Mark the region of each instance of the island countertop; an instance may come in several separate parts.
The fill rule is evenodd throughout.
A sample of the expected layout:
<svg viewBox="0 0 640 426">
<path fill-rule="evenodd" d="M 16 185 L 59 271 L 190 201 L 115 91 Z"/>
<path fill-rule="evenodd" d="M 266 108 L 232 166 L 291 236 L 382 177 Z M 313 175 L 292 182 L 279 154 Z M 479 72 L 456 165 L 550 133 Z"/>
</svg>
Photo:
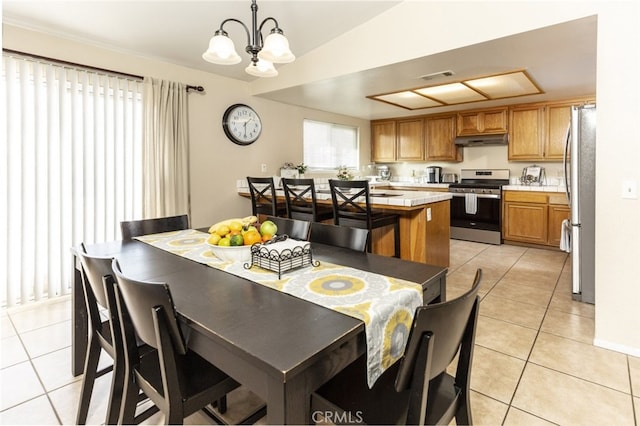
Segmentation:
<svg viewBox="0 0 640 426">
<path fill-rule="evenodd" d="M 447 192 L 438 192 L 407 190 L 396 190 L 385 188 L 371 189 L 371 199 L 372 207 L 378 210 L 399 214 L 400 234 L 400 258 L 445 267 L 449 267 L 450 210 L 450 200 L 453 195 Z M 372 232 L 373 252 L 377 254 L 392 256 L 394 244 L 393 239 L 393 229 L 389 227 L 374 229 Z M 331 195 L 327 188 L 320 187 L 316 189 L 318 204 L 332 204 Z M 237 190 L 239 196 L 250 198 L 249 187 L 238 185 Z M 277 190 L 276 195 L 279 199 L 284 200 L 284 194 L 283 190 Z"/>
</svg>

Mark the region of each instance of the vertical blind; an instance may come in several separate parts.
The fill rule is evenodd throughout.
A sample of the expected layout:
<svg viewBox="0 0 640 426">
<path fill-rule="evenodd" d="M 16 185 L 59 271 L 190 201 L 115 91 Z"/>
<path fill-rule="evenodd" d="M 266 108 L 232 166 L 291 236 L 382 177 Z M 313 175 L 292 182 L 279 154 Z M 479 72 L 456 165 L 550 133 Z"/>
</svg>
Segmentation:
<svg viewBox="0 0 640 426">
<path fill-rule="evenodd" d="M 71 248 L 82 242 L 89 243 L 119 239 L 119 221 L 141 216 L 142 146 L 142 85 L 140 81 L 3 53 L 2 91 L 4 104 L 5 141 L 0 148 L 0 266 L 3 307 L 69 294 L 72 263 Z"/>
</svg>

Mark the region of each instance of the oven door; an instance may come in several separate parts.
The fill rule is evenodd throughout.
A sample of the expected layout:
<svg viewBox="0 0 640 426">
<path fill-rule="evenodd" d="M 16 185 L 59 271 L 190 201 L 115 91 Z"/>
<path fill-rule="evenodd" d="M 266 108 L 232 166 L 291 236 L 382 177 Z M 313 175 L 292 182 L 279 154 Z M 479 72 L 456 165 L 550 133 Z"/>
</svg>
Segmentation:
<svg viewBox="0 0 640 426">
<path fill-rule="evenodd" d="M 467 228 L 482 230 L 487 231 L 501 232 L 501 196 L 497 194 L 477 194 L 477 208 L 475 214 L 467 213 L 466 208 L 465 193 L 452 193 L 453 197 L 451 200 L 451 212 L 450 223 L 452 227 Z"/>
</svg>

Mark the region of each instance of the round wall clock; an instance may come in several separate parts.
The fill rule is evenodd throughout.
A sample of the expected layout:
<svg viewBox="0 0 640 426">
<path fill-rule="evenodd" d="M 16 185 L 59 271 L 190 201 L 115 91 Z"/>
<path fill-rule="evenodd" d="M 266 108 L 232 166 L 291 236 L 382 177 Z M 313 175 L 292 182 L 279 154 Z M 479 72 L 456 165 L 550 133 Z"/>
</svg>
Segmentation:
<svg viewBox="0 0 640 426">
<path fill-rule="evenodd" d="M 254 109 L 244 104 L 235 104 L 227 108 L 223 116 L 222 124 L 226 136 L 233 142 L 240 145 L 248 145 L 256 141 L 261 134 L 262 126 L 260 118 Z"/>
</svg>

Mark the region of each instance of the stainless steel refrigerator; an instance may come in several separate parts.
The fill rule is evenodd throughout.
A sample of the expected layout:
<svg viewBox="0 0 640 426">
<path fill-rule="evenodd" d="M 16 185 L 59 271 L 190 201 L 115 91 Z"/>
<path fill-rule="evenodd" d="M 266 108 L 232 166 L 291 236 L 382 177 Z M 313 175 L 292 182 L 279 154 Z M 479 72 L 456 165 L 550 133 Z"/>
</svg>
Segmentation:
<svg viewBox="0 0 640 426">
<path fill-rule="evenodd" d="M 572 274 L 572 291 L 574 299 L 594 304 L 595 300 L 595 157 L 596 131 L 596 110 L 595 105 L 572 106 L 570 125 L 564 154 L 564 170 L 567 193 L 571 212 L 568 230 L 570 236 L 569 240 Z"/>
</svg>

